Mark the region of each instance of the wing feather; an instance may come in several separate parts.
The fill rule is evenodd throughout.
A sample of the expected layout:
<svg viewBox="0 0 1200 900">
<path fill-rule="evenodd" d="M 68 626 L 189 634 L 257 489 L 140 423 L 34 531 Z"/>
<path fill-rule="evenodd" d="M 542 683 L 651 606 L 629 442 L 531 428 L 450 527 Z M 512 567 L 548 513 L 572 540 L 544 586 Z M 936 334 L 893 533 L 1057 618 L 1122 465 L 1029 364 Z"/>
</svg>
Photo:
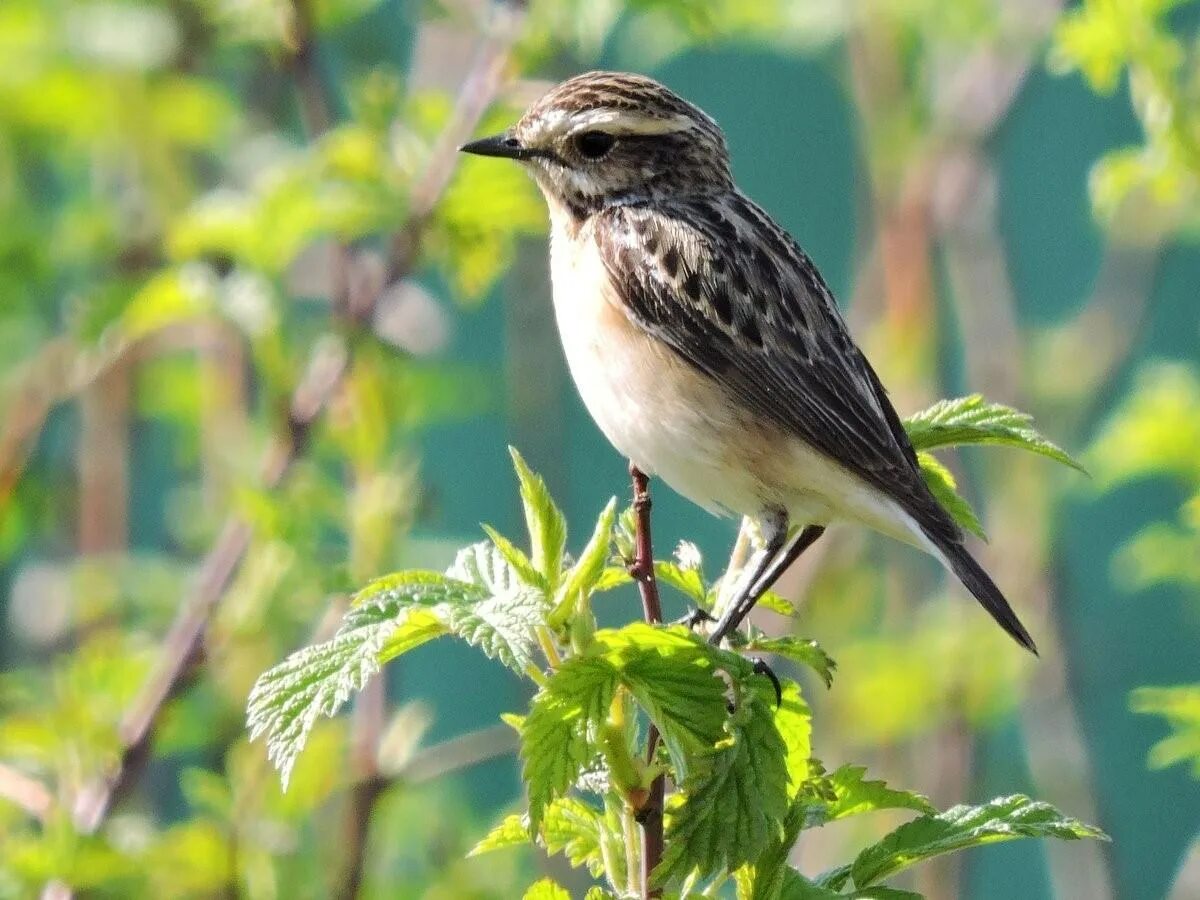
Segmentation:
<svg viewBox="0 0 1200 900">
<path fill-rule="evenodd" d="M 899 503 L 931 536 L 957 542 L 961 531 L 925 487 L 913 449 L 877 375 L 855 345 L 824 281 L 801 248 L 760 209 L 739 193 L 720 196 L 618 206 L 599 213 L 594 219 L 595 239 L 631 320 L 669 345 L 692 366 L 720 382 L 745 405 L 801 439 Z"/>
</svg>

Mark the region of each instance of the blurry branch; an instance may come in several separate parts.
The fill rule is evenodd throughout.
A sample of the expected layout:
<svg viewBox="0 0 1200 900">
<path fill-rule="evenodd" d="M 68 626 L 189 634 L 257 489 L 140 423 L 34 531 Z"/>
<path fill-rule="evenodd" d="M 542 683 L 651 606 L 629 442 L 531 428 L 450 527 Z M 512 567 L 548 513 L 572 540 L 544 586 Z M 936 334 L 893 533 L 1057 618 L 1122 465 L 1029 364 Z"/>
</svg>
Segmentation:
<svg viewBox="0 0 1200 900">
<path fill-rule="evenodd" d="M 390 780 L 412 784 L 425 783 L 516 751 L 518 744 L 517 732 L 505 724 L 498 724 L 450 739 L 417 752 Z"/>
<path fill-rule="evenodd" d="M 328 92 L 319 71 L 317 56 L 317 42 L 310 0 L 292 0 L 292 28 L 290 36 L 291 41 L 286 66 L 296 86 L 296 92 L 300 102 L 306 130 L 310 136 L 316 136 L 328 130 L 333 123 Z"/>
<path fill-rule="evenodd" d="M 0 796 L 12 802 L 31 816 L 43 823 L 47 821 L 54 804 L 54 799 L 48 788 L 39 781 L 4 763 L 0 763 Z"/>
<path fill-rule="evenodd" d="M 130 789 L 147 757 L 156 724 L 167 702 L 184 688 L 201 657 L 203 639 L 209 623 L 251 542 L 251 526 L 235 517 L 227 521 L 200 566 L 198 576 L 166 638 L 158 662 L 122 722 L 119 733 L 123 750 L 115 770 L 79 793 L 73 817 L 79 831 L 90 834 L 100 827 L 114 803 Z M 517 31 L 519 6 L 498 6 L 499 31 L 489 35 L 466 79 L 454 113 L 434 147 L 450 148 L 442 157 L 435 154 L 423 176 L 417 182 L 408 220 L 394 239 L 386 286 L 409 275 L 417 261 L 420 235 L 431 212 L 449 182 L 457 159 L 452 149 L 467 139 L 503 84 L 509 49 Z M 350 349 L 335 337 L 317 342 L 305 375 L 290 400 L 285 429 L 270 448 L 264 464 L 263 483 L 268 489 L 277 486 L 307 449 L 311 433 L 330 398 L 335 394 L 353 364 Z M 350 321 L 359 326 L 369 323 L 383 289 L 361 298 L 348 297 Z M 293 72 L 315 73 L 311 31 L 301 32 L 302 63 L 292 63 Z M 319 84 L 305 75 L 297 86 L 310 113 L 317 111 L 316 96 L 324 96 Z M 352 280 L 344 276 L 333 283 L 350 284 Z M 301 19 L 302 27 L 309 28 L 309 20 Z M 349 266 L 348 253 L 342 257 Z"/>
<path fill-rule="evenodd" d="M 100 350 L 81 349 L 70 337 L 57 337 L 43 344 L 34 357 L 25 364 L 23 374 L 11 393 L 11 399 L 5 410 L 5 421 L 0 434 L 0 516 L 21 478 L 30 455 L 49 415 L 58 404 L 84 390 L 139 346 L 135 341 Z"/>
<path fill-rule="evenodd" d="M 114 801 L 123 796 L 141 771 L 148 754 L 158 718 L 168 701 L 182 690 L 201 659 L 203 638 L 210 618 L 228 588 L 251 541 L 251 526 L 237 519 L 229 519 L 203 561 L 193 587 L 166 636 L 158 662 L 118 727 L 122 751 L 117 768 L 100 780 L 82 789 L 77 797 L 73 814 L 77 829 L 84 833 L 94 833 L 107 815 Z M 286 433 L 276 439 L 266 458 L 262 481 L 268 489 L 279 485 L 295 461 L 304 454 L 315 423 L 347 371 L 349 358 L 339 342 L 319 342 L 304 378 L 294 392 L 288 413 Z"/>
</svg>

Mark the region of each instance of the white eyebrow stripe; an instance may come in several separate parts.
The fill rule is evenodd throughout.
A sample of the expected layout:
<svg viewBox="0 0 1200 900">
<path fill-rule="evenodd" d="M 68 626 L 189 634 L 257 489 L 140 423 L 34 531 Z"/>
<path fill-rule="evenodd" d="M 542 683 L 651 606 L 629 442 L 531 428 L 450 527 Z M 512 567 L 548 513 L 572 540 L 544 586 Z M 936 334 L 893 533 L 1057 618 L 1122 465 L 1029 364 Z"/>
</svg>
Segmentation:
<svg viewBox="0 0 1200 900">
<path fill-rule="evenodd" d="M 651 135 L 675 133 L 693 128 L 696 124 L 690 117 L 679 115 L 663 118 L 638 115 L 625 111 L 609 109 L 596 109 L 577 114 L 571 118 L 568 133 L 573 134 L 588 130 L 602 127 L 617 134 Z"/>
</svg>

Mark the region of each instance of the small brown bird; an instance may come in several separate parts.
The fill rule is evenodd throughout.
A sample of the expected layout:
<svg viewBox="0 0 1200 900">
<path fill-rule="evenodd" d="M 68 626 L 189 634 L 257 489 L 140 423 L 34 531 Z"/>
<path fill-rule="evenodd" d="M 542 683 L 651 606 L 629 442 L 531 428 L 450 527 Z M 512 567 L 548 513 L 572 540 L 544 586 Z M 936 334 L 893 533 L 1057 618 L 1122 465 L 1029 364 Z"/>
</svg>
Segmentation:
<svg viewBox="0 0 1200 900">
<path fill-rule="evenodd" d="M 1034 643 L 998 588 L 963 545 L 963 533 L 927 488 L 908 437 L 878 377 L 855 344 L 820 273 L 799 245 L 733 183 L 724 135 L 708 115 L 651 78 L 595 71 L 563 82 L 532 106 L 510 131 L 464 145 L 462 151 L 524 162 L 547 200 L 552 225 L 551 260 L 555 312 L 570 371 L 590 413 L 612 444 L 643 472 L 660 477 L 682 495 L 715 514 L 749 516 L 758 521 L 765 540 L 710 638 L 719 643 L 784 571 L 833 521 L 852 520 L 928 551 L 944 563 L 1012 637 L 1035 653 Z"/>
</svg>

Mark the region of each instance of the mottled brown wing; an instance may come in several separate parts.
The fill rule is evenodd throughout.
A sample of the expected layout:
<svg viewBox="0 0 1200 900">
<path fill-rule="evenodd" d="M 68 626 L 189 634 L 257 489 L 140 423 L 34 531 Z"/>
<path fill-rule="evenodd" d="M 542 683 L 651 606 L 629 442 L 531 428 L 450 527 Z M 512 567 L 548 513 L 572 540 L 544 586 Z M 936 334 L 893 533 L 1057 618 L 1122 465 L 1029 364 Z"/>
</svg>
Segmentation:
<svg viewBox="0 0 1200 900">
<path fill-rule="evenodd" d="M 721 383 L 751 409 L 780 425 L 900 503 L 932 537 L 957 542 L 961 532 L 925 487 L 912 446 L 875 372 L 853 342 L 826 286 L 809 257 L 760 209 L 738 193 L 715 198 L 699 198 L 615 207 L 597 215 L 592 223 L 603 260 L 620 291 L 631 319 L 674 349 L 688 363 Z"/>
</svg>

